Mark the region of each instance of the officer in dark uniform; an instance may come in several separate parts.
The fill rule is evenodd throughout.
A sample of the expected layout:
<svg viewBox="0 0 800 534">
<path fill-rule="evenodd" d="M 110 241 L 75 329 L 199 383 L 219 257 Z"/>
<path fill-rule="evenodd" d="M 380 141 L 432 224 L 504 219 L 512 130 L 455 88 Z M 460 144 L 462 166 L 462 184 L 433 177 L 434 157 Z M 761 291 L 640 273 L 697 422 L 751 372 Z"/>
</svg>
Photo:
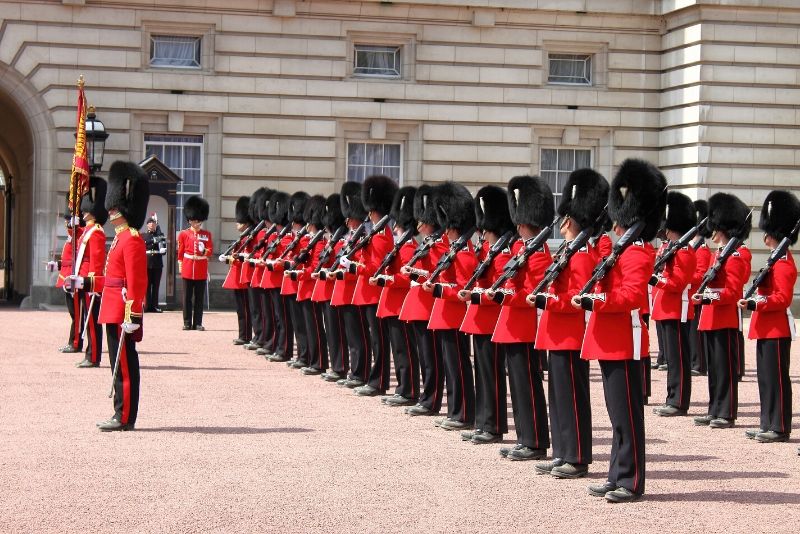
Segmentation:
<svg viewBox="0 0 800 534">
<path fill-rule="evenodd" d="M 158 224 L 157 216 L 154 212 L 147 221 L 146 230 L 142 235 L 146 247 L 148 283 L 146 297 L 147 309 L 144 311 L 160 313 L 162 311 L 157 307 L 159 292 L 160 282 L 163 269 L 163 260 L 162 256 L 166 254 L 166 239 Z"/>
</svg>

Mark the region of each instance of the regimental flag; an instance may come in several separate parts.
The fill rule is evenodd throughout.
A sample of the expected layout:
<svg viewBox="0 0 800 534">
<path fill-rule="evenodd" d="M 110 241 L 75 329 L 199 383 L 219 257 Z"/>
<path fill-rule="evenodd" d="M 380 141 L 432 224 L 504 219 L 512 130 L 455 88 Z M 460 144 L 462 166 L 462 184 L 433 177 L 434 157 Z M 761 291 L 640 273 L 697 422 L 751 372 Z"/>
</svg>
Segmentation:
<svg viewBox="0 0 800 534">
<path fill-rule="evenodd" d="M 78 94 L 77 115 L 76 136 L 70 181 L 69 208 L 72 213 L 76 212 L 80 204 L 80 200 L 84 194 L 86 194 L 89 188 L 90 176 L 90 169 L 87 156 L 86 139 L 86 129 L 85 125 L 87 113 L 86 101 L 84 91 L 84 79 L 81 74 L 78 84 Z"/>
</svg>

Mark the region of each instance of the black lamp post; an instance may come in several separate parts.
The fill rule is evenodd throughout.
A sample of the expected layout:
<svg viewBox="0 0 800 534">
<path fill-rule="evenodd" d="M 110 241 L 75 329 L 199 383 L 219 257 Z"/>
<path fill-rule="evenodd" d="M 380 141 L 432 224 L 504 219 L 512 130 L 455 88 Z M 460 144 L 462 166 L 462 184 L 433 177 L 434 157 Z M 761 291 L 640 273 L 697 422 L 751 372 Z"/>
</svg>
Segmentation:
<svg viewBox="0 0 800 534">
<path fill-rule="evenodd" d="M 103 163 L 105 143 L 109 135 L 106 131 L 103 124 L 96 116 L 94 106 L 88 108 L 87 118 L 85 123 L 87 148 L 87 156 L 92 172 L 97 173 L 101 168 Z"/>
</svg>

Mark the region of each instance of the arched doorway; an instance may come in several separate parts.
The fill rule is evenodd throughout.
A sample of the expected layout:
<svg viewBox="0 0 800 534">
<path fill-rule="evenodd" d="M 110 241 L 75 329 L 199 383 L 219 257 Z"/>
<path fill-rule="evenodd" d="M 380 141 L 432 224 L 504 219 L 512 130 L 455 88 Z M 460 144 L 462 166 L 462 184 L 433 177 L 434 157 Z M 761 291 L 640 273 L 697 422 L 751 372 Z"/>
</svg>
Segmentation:
<svg viewBox="0 0 800 534">
<path fill-rule="evenodd" d="M 59 226 L 58 212 L 63 209 L 63 195 L 58 193 L 57 183 L 55 130 L 50 112 L 38 90 L 15 70 L 4 63 L 0 63 L 0 164 L 2 177 L 0 195 L 0 283 L 0 299 L 16 301 L 32 295 L 34 303 L 49 301 L 51 274 L 45 272 L 44 265 L 59 241 L 55 229 Z"/>
</svg>

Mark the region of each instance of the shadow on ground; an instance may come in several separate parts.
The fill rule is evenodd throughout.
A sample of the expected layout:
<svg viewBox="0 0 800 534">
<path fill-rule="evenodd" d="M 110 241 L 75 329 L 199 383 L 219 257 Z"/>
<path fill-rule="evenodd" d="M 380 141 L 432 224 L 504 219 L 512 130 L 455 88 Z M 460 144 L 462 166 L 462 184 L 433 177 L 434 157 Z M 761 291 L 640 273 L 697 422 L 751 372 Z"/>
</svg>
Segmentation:
<svg viewBox="0 0 800 534">
<path fill-rule="evenodd" d="M 313 432 L 313 429 L 292 427 L 265 428 L 243 427 L 226 427 L 199 426 L 195 427 L 165 427 L 143 428 L 137 428 L 137 432 L 185 433 L 194 434 L 214 434 L 235 435 L 258 434 L 283 433 L 300 433 Z"/>
<path fill-rule="evenodd" d="M 736 491 L 723 490 L 717 491 L 684 492 L 669 494 L 646 494 L 647 501 L 673 502 L 677 501 L 696 502 L 711 502 L 745 504 L 781 505 L 792 504 L 800 504 L 800 494 L 796 493 L 761 491 L 757 492 L 749 491 Z"/>
</svg>

